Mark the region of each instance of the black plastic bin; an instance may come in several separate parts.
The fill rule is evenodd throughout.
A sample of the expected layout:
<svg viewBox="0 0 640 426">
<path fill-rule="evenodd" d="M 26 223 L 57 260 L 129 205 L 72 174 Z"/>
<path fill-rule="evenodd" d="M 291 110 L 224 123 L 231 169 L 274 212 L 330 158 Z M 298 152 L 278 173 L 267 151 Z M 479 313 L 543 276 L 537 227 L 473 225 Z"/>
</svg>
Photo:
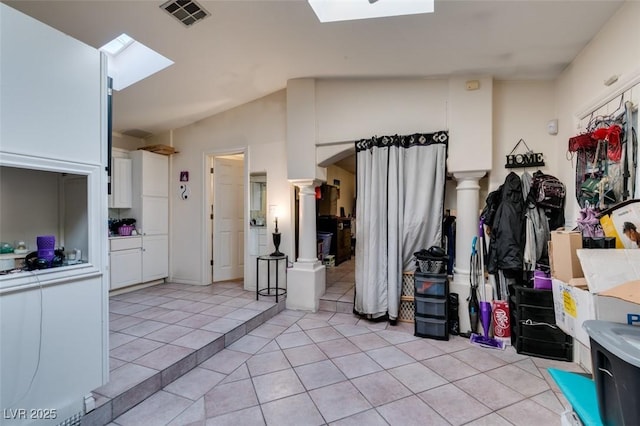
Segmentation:
<svg viewBox="0 0 640 426">
<path fill-rule="evenodd" d="M 640 390 L 640 327 L 598 320 L 587 320 L 583 325 L 590 338 L 593 372 L 600 415 L 604 425 L 625 426 L 640 425 L 640 405 L 637 401 Z"/>
<path fill-rule="evenodd" d="M 414 293 L 416 296 L 433 297 L 438 297 L 445 298 L 448 293 L 448 280 L 446 274 L 424 273 L 416 271 L 414 275 L 414 287 L 415 285 Z"/>
</svg>

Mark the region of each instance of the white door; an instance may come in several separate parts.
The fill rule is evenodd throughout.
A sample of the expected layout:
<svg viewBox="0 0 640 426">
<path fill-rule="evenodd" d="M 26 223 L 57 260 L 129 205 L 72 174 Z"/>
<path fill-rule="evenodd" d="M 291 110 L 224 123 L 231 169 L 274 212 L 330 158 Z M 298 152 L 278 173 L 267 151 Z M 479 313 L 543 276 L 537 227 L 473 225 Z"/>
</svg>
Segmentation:
<svg viewBox="0 0 640 426">
<path fill-rule="evenodd" d="M 232 159 L 215 157 L 214 161 L 213 188 L 213 282 L 242 278 L 244 269 L 244 161 L 240 159 Z"/>
</svg>

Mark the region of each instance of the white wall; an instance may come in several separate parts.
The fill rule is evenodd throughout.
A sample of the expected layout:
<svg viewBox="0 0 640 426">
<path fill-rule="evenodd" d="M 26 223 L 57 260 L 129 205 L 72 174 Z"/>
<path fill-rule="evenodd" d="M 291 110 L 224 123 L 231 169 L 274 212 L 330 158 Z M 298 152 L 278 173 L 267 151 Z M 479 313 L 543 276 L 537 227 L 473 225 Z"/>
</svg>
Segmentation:
<svg viewBox="0 0 640 426">
<path fill-rule="evenodd" d="M 560 160 L 556 154 L 556 145 L 563 142 L 558 137 L 547 134 L 547 122 L 555 117 L 555 90 L 553 81 L 495 81 L 494 85 L 493 98 L 493 135 L 492 162 L 493 166 L 489 174 L 489 191 L 494 190 L 503 183 L 506 176 L 512 171 L 521 176 L 525 168 L 505 169 L 506 157 L 514 148 L 520 139 L 524 140 L 526 144 L 532 151 L 544 153 L 545 166 L 539 169 L 546 173 L 555 174 Z M 521 143 L 514 153 L 526 153 L 526 147 Z M 532 174 L 539 168 L 528 168 L 528 172 Z"/>
<path fill-rule="evenodd" d="M 574 164 L 566 159 L 568 138 L 578 133 L 578 113 L 596 105 L 598 100 L 603 100 L 607 95 L 616 91 L 625 81 L 637 76 L 640 69 L 640 45 L 634 31 L 640 21 L 640 2 L 625 2 L 614 17 L 610 19 L 598 34 L 565 70 L 557 81 L 554 90 L 556 95 L 557 113 L 559 120 L 559 131 L 555 155 L 558 159 L 557 176 L 567 184 L 568 201 L 565 213 L 568 226 L 573 227 L 579 209 L 575 200 L 575 171 Z M 613 75 L 619 75 L 619 81 L 608 88 L 602 83 Z M 636 88 L 632 94 L 636 99 L 640 90 Z"/>
<path fill-rule="evenodd" d="M 267 172 L 267 207 L 274 204 L 280 206 L 279 227 L 282 236 L 281 251 L 293 255 L 293 229 L 291 225 L 292 205 L 290 201 L 291 188 L 287 179 L 287 162 L 285 150 L 286 133 L 286 100 L 285 91 L 281 91 L 239 107 L 172 131 L 172 135 L 165 134 L 146 140 L 148 144 L 162 143 L 170 139 L 178 152 L 170 157 L 170 281 L 207 285 L 210 281 L 210 270 L 207 245 L 206 221 L 208 217 L 205 182 L 209 179 L 205 169 L 207 156 L 246 151 L 247 173 Z M 189 171 L 189 184 L 191 195 L 188 200 L 179 200 L 179 171 Z M 245 281 L 248 286 L 255 285 L 253 276 L 255 265 L 248 257 L 248 253 L 245 249 Z M 245 199 L 246 223 L 244 246 L 248 248 L 249 198 L 246 190 Z M 269 232 L 273 231 L 273 220 L 268 211 L 267 223 Z M 248 187 L 249 180 L 247 175 L 246 183 Z"/>
<path fill-rule="evenodd" d="M 287 163 L 287 175 L 290 180 L 304 180 L 321 178 L 316 165 L 315 145 L 316 141 L 315 79 L 305 79 L 295 79 L 287 81 L 286 100 L 287 107 L 286 112 L 286 129 Z"/>
<path fill-rule="evenodd" d="M 447 129 L 447 105 L 448 87 L 447 80 L 405 79 L 379 79 L 351 80 L 316 80 L 317 143 L 352 141 L 369 137 L 398 134 L 425 133 Z"/>
<path fill-rule="evenodd" d="M 448 121 L 449 129 L 448 168 L 450 172 L 479 171 L 491 170 L 492 132 L 492 108 L 493 82 L 491 77 L 485 77 L 477 79 L 470 77 L 452 77 L 449 81 L 448 111 L 450 116 Z M 476 81 L 480 84 L 476 90 L 468 90 L 466 81 Z"/>
<path fill-rule="evenodd" d="M 137 138 L 119 133 L 113 131 L 112 136 L 112 147 L 117 148 L 128 150 L 136 150 L 141 147 L 146 145 L 145 140 L 140 138 Z M 161 143 L 160 141 L 155 143 Z"/>
</svg>

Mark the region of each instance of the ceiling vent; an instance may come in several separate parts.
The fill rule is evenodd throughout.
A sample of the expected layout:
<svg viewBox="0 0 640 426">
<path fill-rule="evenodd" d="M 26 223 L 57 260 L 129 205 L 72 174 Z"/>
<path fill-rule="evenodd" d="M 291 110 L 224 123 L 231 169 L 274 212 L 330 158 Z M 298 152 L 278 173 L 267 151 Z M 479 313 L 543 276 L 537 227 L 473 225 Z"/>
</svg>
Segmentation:
<svg viewBox="0 0 640 426">
<path fill-rule="evenodd" d="M 211 14 L 207 11 L 194 0 L 171 0 L 161 5 L 160 7 L 169 13 L 186 26 L 188 27 L 210 15 Z"/>
<path fill-rule="evenodd" d="M 139 129 L 129 129 L 121 132 L 124 136 L 125 135 L 141 139 L 145 139 L 153 135 L 152 133 Z"/>
</svg>

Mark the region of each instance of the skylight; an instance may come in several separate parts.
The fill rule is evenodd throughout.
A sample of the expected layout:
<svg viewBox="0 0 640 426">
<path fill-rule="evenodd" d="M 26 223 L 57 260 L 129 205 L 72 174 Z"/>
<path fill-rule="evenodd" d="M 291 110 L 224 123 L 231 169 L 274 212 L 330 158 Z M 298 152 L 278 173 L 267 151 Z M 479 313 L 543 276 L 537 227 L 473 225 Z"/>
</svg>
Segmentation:
<svg viewBox="0 0 640 426">
<path fill-rule="evenodd" d="M 434 9 L 434 0 L 307 0 L 320 21 L 324 23 L 329 22 L 353 20 L 385 17 L 429 13 L 433 13 Z"/>
<path fill-rule="evenodd" d="M 128 46 L 135 41 L 135 40 L 127 35 L 124 33 L 122 34 L 103 46 L 99 49 L 111 55 L 116 55 L 126 48 Z"/>
<path fill-rule="evenodd" d="M 116 90 L 121 90 L 158 72 L 174 63 L 174 62 L 135 40 L 126 34 L 122 34 L 99 49 L 108 55 L 108 74 L 113 80 L 113 88 Z"/>
</svg>

